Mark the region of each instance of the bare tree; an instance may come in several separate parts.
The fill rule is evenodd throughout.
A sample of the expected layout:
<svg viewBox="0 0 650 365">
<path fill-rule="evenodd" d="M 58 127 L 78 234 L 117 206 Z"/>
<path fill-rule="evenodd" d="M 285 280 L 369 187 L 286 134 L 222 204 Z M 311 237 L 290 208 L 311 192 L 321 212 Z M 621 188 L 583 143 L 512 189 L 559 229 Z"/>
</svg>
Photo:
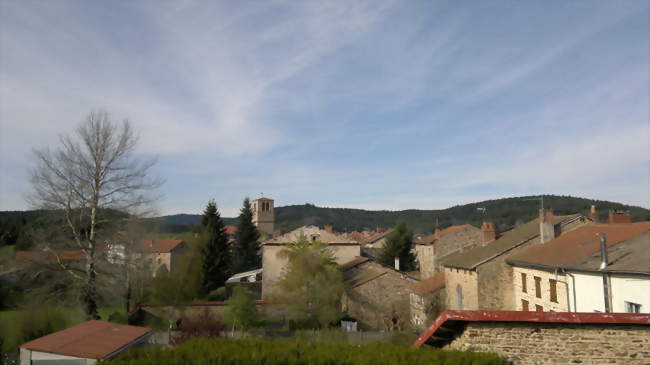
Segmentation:
<svg viewBox="0 0 650 365">
<path fill-rule="evenodd" d="M 34 206 L 43 209 L 53 210 L 62 214 L 70 239 L 74 245 L 84 253 L 86 259 L 83 273 L 67 270 L 71 276 L 83 281 L 82 299 L 88 318 L 98 318 L 97 305 L 97 265 L 99 244 L 103 243 L 102 228 L 117 220 L 128 220 L 147 212 L 144 210 L 156 197 L 151 192 L 161 185 L 161 180 L 150 179 L 147 175 L 155 160 L 142 161 L 135 158 L 134 151 L 139 139 L 126 119 L 121 124 L 113 122 L 107 112 L 100 111 L 90 113 L 71 135 L 60 136 L 60 146 L 53 150 L 47 148 L 34 151 L 38 164 L 31 172 L 31 182 L 33 191 L 29 198 Z"/>
</svg>

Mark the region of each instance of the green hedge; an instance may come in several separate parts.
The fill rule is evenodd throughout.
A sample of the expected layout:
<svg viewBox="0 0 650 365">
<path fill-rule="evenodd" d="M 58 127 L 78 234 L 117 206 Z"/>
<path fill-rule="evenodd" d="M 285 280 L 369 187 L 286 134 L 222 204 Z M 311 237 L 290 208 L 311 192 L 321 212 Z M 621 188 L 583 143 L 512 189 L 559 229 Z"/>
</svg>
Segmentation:
<svg viewBox="0 0 650 365">
<path fill-rule="evenodd" d="M 140 348 L 130 350 L 109 362 L 113 365 L 154 365 L 189 364 L 204 365 L 208 364 L 231 365 L 341 365 L 346 364 L 391 365 L 395 364 L 422 365 L 452 364 L 457 365 L 481 365 L 504 364 L 506 363 L 495 354 L 449 351 L 427 348 L 414 349 L 407 347 L 377 343 L 373 344 L 357 346 L 333 343 L 259 339 L 194 339 L 172 349 L 152 348 Z"/>
</svg>

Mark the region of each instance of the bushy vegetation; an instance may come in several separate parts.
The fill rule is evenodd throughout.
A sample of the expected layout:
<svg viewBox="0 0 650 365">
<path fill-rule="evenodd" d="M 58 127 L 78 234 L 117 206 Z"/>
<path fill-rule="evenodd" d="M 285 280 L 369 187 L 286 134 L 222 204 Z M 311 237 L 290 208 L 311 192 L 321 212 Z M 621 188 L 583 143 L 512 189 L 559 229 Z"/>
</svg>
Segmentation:
<svg viewBox="0 0 650 365">
<path fill-rule="evenodd" d="M 119 365 L 144 365 L 153 364 L 160 365 L 187 364 L 254 365 L 258 364 L 271 365 L 279 364 L 308 365 L 366 364 L 371 365 L 406 364 L 411 365 L 461 364 L 489 365 L 506 363 L 494 354 L 436 350 L 427 348 L 414 349 L 407 347 L 391 345 L 381 343 L 357 346 L 323 342 L 311 342 L 253 339 L 198 339 L 189 341 L 172 349 L 163 349 L 141 348 L 128 351 L 109 363 Z"/>
<path fill-rule="evenodd" d="M 59 308 L 45 306 L 21 311 L 10 311 L 0 312 L 0 338 L 3 338 L 2 349 L 3 353 L 14 351 L 23 343 L 48 334 L 61 330 L 78 323 L 82 320 L 84 314 L 80 311 L 70 310 Z"/>
</svg>

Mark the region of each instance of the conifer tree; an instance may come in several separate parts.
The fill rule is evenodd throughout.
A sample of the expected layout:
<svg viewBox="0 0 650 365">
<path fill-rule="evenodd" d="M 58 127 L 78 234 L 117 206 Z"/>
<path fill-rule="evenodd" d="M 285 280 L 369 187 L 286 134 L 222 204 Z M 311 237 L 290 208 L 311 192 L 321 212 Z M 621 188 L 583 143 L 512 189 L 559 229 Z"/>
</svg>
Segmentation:
<svg viewBox="0 0 650 365">
<path fill-rule="evenodd" d="M 204 295 L 209 293 L 214 290 L 224 286 L 230 274 L 230 253 L 228 245 L 228 238 L 226 234 L 224 225 L 214 200 L 211 200 L 204 210 L 201 225 L 203 238 L 202 259 L 203 278 L 202 285 L 202 290 Z"/>
<path fill-rule="evenodd" d="M 409 230 L 405 221 L 398 221 L 395 228 L 395 231 L 388 236 L 385 242 L 378 261 L 383 264 L 389 266 L 394 266 L 396 257 L 399 258 L 401 272 L 402 271 L 416 270 L 415 257 L 412 251 L 414 246 L 413 239 L 413 232 Z"/>
<path fill-rule="evenodd" d="M 235 273 L 247 271 L 261 267 L 261 259 L 259 254 L 260 246 L 260 234 L 253 222 L 253 214 L 249 197 L 245 198 L 243 204 L 239 217 L 239 225 L 235 237 L 235 243 L 233 247 L 233 263 L 232 272 Z"/>
</svg>

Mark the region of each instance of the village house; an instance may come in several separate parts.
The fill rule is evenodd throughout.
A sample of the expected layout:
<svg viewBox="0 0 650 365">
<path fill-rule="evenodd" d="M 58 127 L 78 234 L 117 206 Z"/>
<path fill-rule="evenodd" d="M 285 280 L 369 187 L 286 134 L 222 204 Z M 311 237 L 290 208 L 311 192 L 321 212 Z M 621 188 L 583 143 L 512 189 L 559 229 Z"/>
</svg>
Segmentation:
<svg viewBox="0 0 650 365">
<path fill-rule="evenodd" d="M 594 224 L 580 227 L 546 244 L 533 246 L 518 254 L 510 257 L 506 260 L 513 268 L 514 291 L 516 310 L 530 311 L 583 312 L 613 312 L 650 313 L 650 222 L 633 223 Z"/>
<path fill-rule="evenodd" d="M 541 209 L 539 218 L 514 228 L 504 233 L 496 240 L 484 246 L 467 251 L 449 255 L 443 262 L 444 267 L 445 285 L 447 296 L 447 304 L 449 309 L 492 310 L 512 310 L 516 309 L 513 287 L 513 268 L 505 262 L 508 257 L 524 250 L 533 245 L 546 243 L 563 234 L 587 223 L 586 219 L 578 214 L 563 216 L 555 216 L 552 210 Z"/>
<path fill-rule="evenodd" d="M 481 230 L 469 224 L 461 225 L 453 225 L 442 230 L 438 227 L 438 223 L 436 220 L 436 227 L 434 232 L 430 235 L 421 238 L 415 241 L 416 255 L 420 270 L 420 278 L 423 280 L 433 277 L 436 273 L 442 271 L 441 261 L 449 255 L 458 252 L 462 252 L 494 240 L 496 235 L 496 231 L 491 223 L 485 223 Z"/>
<path fill-rule="evenodd" d="M 183 240 L 173 239 L 166 239 L 164 240 L 141 240 L 138 248 L 138 254 L 142 256 L 149 264 L 153 275 L 155 276 L 157 271 L 164 266 L 169 273 L 175 273 L 180 267 L 183 257 L 188 250 L 188 246 Z"/>
<path fill-rule="evenodd" d="M 384 266 L 365 257 L 356 257 L 341 266 L 343 273 L 346 289 L 342 301 L 342 311 L 357 320 L 361 329 L 368 330 L 403 330 L 412 328 L 410 321 L 409 285 L 417 283 L 417 279 L 396 270 L 392 267 Z"/>
<path fill-rule="evenodd" d="M 305 236 L 310 242 L 320 242 L 325 243 L 339 265 L 346 263 L 361 255 L 360 243 L 351 239 L 345 235 L 340 235 L 324 229 L 314 226 L 303 226 L 283 235 L 272 238 L 262 243 L 262 297 L 265 298 L 272 290 L 274 285 L 280 278 L 288 263 L 288 259 L 277 254 L 287 248 L 287 245 L 298 241 L 301 236 Z"/>
<path fill-rule="evenodd" d="M 377 226 L 376 233 L 362 241 L 363 248 L 365 249 L 369 248 L 374 249 L 382 249 L 387 238 L 391 233 L 395 231 L 395 228 L 385 229 Z"/>
<path fill-rule="evenodd" d="M 416 283 L 408 285 L 410 305 L 410 320 L 413 327 L 421 329 L 430 324 L 432 320 L 436 318 L 446 307 L 446 296 L 444 274 L 443 272 L 437 272 L 434 276 Z"/>
</svg>

